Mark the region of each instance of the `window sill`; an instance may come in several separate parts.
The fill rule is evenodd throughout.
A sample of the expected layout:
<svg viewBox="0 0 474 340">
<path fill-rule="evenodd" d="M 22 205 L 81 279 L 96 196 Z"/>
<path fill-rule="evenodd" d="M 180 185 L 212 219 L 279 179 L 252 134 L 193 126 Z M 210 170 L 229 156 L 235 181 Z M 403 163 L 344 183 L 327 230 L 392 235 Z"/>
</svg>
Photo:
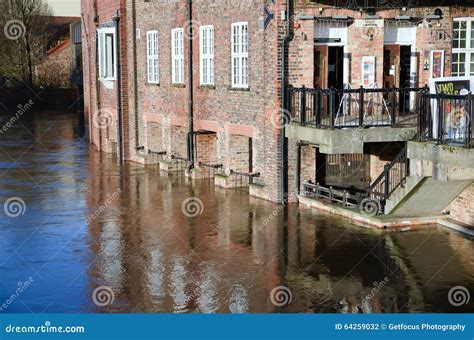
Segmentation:
<svg viewBox="0 0 474 340">
<path fill-rule="evenodd" d="M 237 87 L 229 86 L 229 91 L 244 92 L 249 92 L 250 90 L 250 88 L 248 87 Z"/>
<path fill-rule="evenodd" d="M 214 85 L 210 85 L 202 84 L 204 85 L 200 85 L 199 88 L 205 90 L 215 90 L 216 88 L 216 86 Z"/>
<path fill-rule="evenodd" d="M 102 83 L 105 88 L 110 89 L 114 89 L 115 80 L 102 78 L 99 78 L 100 83 Z"/>
<path fill-rule="evenodd" d="M 175 88 L 185 88 L 186 86 L 185 84 L 181 83 L 172 83 L 171 86 Z"/>
<path fill-rule="evenodd" d="M 160 84 L 161 83 L 154 83 L 146 82 L 146 84 L 144 85 L 149 86 L 155 87 L 158 86 L 159 88 Z"/>
</svg>

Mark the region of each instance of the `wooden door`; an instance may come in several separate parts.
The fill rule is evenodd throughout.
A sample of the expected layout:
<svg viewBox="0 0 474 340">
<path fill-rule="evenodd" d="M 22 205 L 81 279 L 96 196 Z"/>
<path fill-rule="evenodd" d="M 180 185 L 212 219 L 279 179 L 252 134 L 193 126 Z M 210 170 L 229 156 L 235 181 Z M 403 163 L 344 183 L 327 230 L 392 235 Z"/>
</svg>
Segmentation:
<svg viewBox="0 0 474 340">
<path fill-rule="evenodd" d="M 328 76 L 328 46 L 324 45 L 319 46 L 315 46 L 314 53 L 314 87 L 327 88 Z"/>
<path fill-rule="evenodd" d="M 384 87 L 400 87 L 400 45 L 386 45 L 384 49 Z"/>
</svg>

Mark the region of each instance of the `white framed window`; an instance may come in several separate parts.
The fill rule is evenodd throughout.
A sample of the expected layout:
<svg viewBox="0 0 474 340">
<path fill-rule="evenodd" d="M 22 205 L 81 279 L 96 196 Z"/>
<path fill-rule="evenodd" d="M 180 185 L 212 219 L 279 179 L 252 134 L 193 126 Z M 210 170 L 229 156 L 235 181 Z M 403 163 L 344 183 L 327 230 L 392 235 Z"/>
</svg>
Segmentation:
<svg viewBox="0 0 474 340">
<path fill-rule="evenodd" d="M 109 27 L 105 28 L 101 28 L 97 30 L 98 48 L 99 74 L 99 79 L 108 80 L 116 80 L 116 67 L 117 53 L 116 48 L 117 44 L 116 39 L 116 33 L 114 27 Z"/>
<path fill-rule="evenodd" d="M 200 29 L 200 80 L 201 85 L 214 85 L 214 26 L 201 26 Z"/>
<path fill-rule="evenodd" d="M 147 34 L 147 79 L 148 83 L 157 84 L 159 83 L 159 58 L 158 31 L 148 31 Z"/>
<path fill-rule="evenodd" d="M 172 43 L 172 84 L 184 84 L 184 29 L 180 28 L 172 29 L 171 37 Z"/>
<path fill-rule="evenodd" d="M 248 70 L 248 22 L 240 22 L 232 24 L 232 51 L 231 55 L 232 59 L 232 87 L 239 88 L 248 88 L 249 81 Z"/>
<path fill-rule="evenodd" d="M 457 18 L 453 19 L 452 62 L 452 76 L 474 76 L 474 17 L 467 17 L 465 18 Z"/>
</svg>

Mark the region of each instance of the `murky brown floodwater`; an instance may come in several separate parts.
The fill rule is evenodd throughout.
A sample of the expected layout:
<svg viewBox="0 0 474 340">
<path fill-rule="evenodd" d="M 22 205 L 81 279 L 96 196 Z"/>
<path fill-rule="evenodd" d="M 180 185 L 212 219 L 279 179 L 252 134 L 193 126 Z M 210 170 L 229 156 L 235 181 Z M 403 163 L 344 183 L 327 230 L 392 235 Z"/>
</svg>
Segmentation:
<svg viewBox="0 0 474 340">
<path fill-rule="evenodd" d="M 8 312 L 350 312 L 365 299 L 359 310 L 366 312 L 474 312 L 473 303 L 454 308 L 448 301 L 448 293 L 453 286 L 474 287 L 474 243 L 462 235 L 435 227 L 404 233 L 385 233 L 354 226 L 349 221 L 320 212 L 294 206 L 284 210 L 271 203 L 249 197 L 243 190 L 217 190 L 209 180 L 191 183 L 181 176 L 167 176 L 155 168 L 129 164 L 121 167 L 113 158 L 90 150 L 78 127 L 75 115 L 41 113 L 29 119 L 25 117 L 0 138 L 0 209 L 8 198 L 19 197 L 27 204 L 24 215 L 14 218 L 0 214 L 0 305 L 16 291 L 19 283 L 32 279 L 32 283 L 8 305 Z M 92 298 L 94 289 L 100 286 L 112 287 L 115 295 L 114 303 L 105 307 L 97 307 Z M 196 218 L 186 217 L 182 211 L 182 202 L 190 197 L 197 197 L 203 201 L 203 214 Z M 270 300 L 271 291 L 277 286 L 287 286 L 292 296 L 292 302 L 279 308 Z"/>
</svg>

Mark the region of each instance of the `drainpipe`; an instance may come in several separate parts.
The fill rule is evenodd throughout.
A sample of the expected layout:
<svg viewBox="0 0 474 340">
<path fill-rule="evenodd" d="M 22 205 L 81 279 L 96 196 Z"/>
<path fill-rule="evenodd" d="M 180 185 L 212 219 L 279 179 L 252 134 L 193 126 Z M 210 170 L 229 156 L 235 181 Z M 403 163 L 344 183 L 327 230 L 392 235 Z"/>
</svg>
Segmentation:
<svg viewBox="0 0 474 340">
<path fill-rule="evenodd" d="M 285 136 L 286 131 L 285 124 L 287 117 L 284 116 L 287 109 L 286 104 L 286 62 L 287 56 L 286 52 L 289 43 L 293 38 L 293 34 L 291 31 L 291 22 L 290 18 L 291 8 L 290 0 L 286 0 L 286 13 L 287 31 L 286 35 L 283 39 L 281 49 L 281 117 L 282 127 L 280 139 L 281 159 L 280 170 L 281 168 L 280 201 L 283 204 L 287 203 L 288 185 L 288 149 L 287 140 Z"/>
<path fill-rule="evenodd" d="M 132 0 L 132 27 L 133 45 L 132 43 L 133 49 L 133 78 L 134 94 L 134 98 L 135 132 L 135 149 L 137 150 L 141 147 L 140 143 L 139 124 L 139 118 L 138 107 L 139 103 L 138 96 L 138 90 L 137 67 L 137 39 L 136 34 L 137 30 L 136 13 L 136 0 Z"/>
<path fill-rule="evenodd" d="M 301 189 L 301 160 L 302 142 L 300 141 L 298 141 L 296 150 L 297 154 L 296 163 L 296 194 L 299 195 L 300 195 Z"/>
<path fill-rule="evenodd" d="M 116 65 L 117 71 L 117 102 L 118 124 L 118 136 L 119 156 L 119 160 L 123 162 L 123 121 L 122 112 L 121 89 L 121 63 L 120 56 L 121 52 L 120 45 L 120 13 L 118 10 L 115 18 L 113 19 L 115 23 L 116 35 L 116 61 L 117 67 Z"/>
<path fill-rule="evenodd" d="M 191 170 L 194 168 L 194 161 L 195 163 L 194 154 L 194 118 L 193 95 L 193 47 L 192 43 L 193 37 L 192 17 L 193 19 L 192 10 L 192 0 L 187 0 L 188 18 L 188 79 L 189 77 L 188 86 L 188 101 L 189 123 L 189 131 L 187 141 L 188 156 L 188 160 L 190 164 L 188 169 Z"/>
</svg>

